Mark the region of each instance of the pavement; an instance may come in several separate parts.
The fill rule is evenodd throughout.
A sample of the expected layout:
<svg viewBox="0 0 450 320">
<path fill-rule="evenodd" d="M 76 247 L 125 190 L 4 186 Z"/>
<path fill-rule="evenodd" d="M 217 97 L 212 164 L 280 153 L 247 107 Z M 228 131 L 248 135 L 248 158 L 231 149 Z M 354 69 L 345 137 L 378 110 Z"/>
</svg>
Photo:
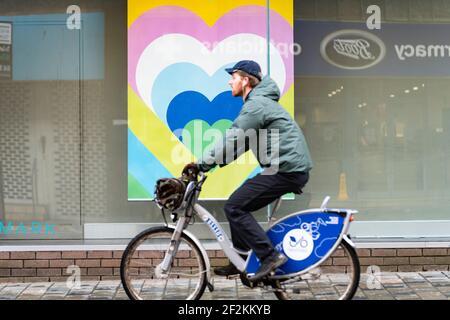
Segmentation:
<svg viewBox="0 0 450 320">
<path fill-rule="evenodd" d="M 450 271 L 434 272 L 387 272 L 376 274 L 362 274 L 359 288 L 353 300 L 450 300 Z M 53 283 L 49 282 L 33 283 L 0 283 L 0 300 L 128 300 L 119 280 L 109 281 L 85 281 L 81 280 L 81 287 L 70 289 L 66 283 Z M 261 288 L 251 289 L 244 287 L 238 279 L 228 279 L 216 277 L 212 279 L 215 289 L 212 293 L 206 290 L 202 298 L 204 300 L 276 300 L 274 293 L 265 291 Z M 308 300 L 317 298 L 313 294 L 304 296 Z"/>
</svg>

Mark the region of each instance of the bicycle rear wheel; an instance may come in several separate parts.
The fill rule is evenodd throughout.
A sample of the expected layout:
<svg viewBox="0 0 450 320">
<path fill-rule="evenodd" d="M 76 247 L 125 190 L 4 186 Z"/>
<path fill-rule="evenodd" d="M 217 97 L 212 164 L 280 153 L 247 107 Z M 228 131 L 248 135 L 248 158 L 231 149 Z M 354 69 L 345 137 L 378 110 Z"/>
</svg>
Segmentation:
<svg viewBox="0 0 450 320">
<path fill-rule="evenodd" d="M 360 266 L 358 257 L 354 248 L 344 240 L 343 240 L 333 254 L 318 267 L 303 275 L 297 278 L 286 280 L 282 282 L 278 282 L 274 292 L 278 299 L 283 300 L 348 300 L 352 299 L 358 288 L 360 277 Z"/>
<path fill-rule="evenodd" d="M 199 299 L 202 295 L 207 284 L 207 279 L 205 263 L 204 259 L 198 246 L 187 236 L 183 234 L 180 239 L 180 244 L 172 263 L 171 267 L 166 276 L 161 276 L 158 267 L 161 263 L 170 245 L 174 230 L 166 227 L 156 227 L 144 231 L 135 237 L 128 245 L 123 255 L 121 263 L 121 277 L 123 286 L 129 298 L 133 300 L 192 300 Z"/>
</svg>

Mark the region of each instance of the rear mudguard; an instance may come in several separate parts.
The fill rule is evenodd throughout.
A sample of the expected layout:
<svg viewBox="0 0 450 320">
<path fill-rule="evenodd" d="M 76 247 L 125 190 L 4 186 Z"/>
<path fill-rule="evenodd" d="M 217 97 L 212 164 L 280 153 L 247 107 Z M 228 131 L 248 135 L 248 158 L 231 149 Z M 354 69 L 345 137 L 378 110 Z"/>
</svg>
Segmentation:
<svg viewBox="0 0 450 320">
<path fill-rule="evenodd" d="M 347 242 L 354 247 L 354 245 L 346 235 L 352 211 L 327 209 L 326 210 L 314 209 L 292 214 L 282 219 L 272 226 L 267 232 L 268 237 L 270 238 L 276 250 L 285 254 L 288 259 L 286 263 L 276 270 L 275 276 L 282 278 L 304 273 L 313 268 L 319 265 L 329 257 L 334 251 L 342 240 Z M 246 271 L 249 275 L 253 274 L 259 269 L 260 265 L 259 259 L 252 252 L 247 264 Z"/>
</svg>

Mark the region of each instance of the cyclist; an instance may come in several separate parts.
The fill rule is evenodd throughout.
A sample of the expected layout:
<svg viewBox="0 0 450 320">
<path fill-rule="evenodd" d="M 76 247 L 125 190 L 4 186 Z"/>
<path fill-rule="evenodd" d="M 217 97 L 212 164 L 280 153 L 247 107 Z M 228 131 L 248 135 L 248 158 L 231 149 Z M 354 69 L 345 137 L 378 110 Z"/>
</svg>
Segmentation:
<svg viewBox="0 0 450 320">
<path fill-rule="evenodd" d="M 230 225 L 232 241 L 235 249 L 246 252 L 252 249 L 260 261 L 261 265 L 258 271 L 250 279 L 255 282 L 266 276 L 287 261 L 287 257 L 275 250 L 266 233 L 256 220 L 251 213 L 266 206 L 286 193 L 295 192 L 299 193 L 309 179 L 309 172 L 313 166 L 307 144 L 302 131 L 286 110 L 278 103 L 280 96 L 280 90 L 274 81 L 268 76 L 263 78 L 260 66 L 255 61 L 245 60 L 238 62 L 233 68 L 225 70 L 232 76 L 229 82 L 234 97 L 241 96 L 245 102 L 240 113 L 224 137 L 224 141 L 208 151 L 199 162 L 186 165 L 183 171 L 183 175 L 197 175 L 199 171 L 207 172 L 218 165 L 222 167 L 235 160 L 242 152 L 251 149 L 246 141 L 244 150 L 240 150 L 235 146 L 239 130 L 246 131 L 250 129 L 256 130 L 258 141 L 262 139 L 262 134 L 268 135 L 266 141 L 271 143 L 264 147 L 270 155 L 267 159 L 257 151 L 252 149 L 264 171 L 248 180 L 234 192 L 226 203 L 224 209 Z M 227 276 L 239 273 L 238 269 L 231 263 L 226 266 L 213 269 L 216 275 Z M 233 155 L 225 154 L 228 150 L 233 150 Z"/>
</svg>

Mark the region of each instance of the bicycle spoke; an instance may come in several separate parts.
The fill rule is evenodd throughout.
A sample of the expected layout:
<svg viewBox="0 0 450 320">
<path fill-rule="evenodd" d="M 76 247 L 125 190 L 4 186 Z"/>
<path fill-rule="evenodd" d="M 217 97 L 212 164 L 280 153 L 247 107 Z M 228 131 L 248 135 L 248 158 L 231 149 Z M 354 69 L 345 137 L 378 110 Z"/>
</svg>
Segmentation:
<svg viewBox="0 0 450 320">
<path fill-rule="evenodd" d="M 162 227 L 158 227 L 144 232 L 133 240 L 127 248 L 121 267 L 121 274 L 125 290 L 131 299 L 193 299 L 199 296 L 204 290 L 206 286 L 206 270 L 204 261 L 200 251 L 194 243 L 188 241 L 182 237 L 180 240 L 178 251 L 174 252 L 170 269 L 165 272 L 161 271 L 161 265 L 167 252 L 169 246 L 173 235 L 173 230 Z M 145 279 L 144 285 L 140 282 L 135 281 Z"/>
<path fill-rule="evenodd" d="M 322 299 L 326 300 L 333 299 L 350 299 L 356 290 L 359 280 L 359 263 L 357 259 L 356 254 L 349 245 L 345 243 L 340 245 L 339 249 L 317 268 L 311 270 L 305 274 L 292 279 L 282 281 L 279 287 L 283 291 L 275 293 L 279 299 Z"/>
<path fill-rule="evenodd" d="M 168 280 L 166 280 L 165 283 L 163 290 L 163 299 L 165 297 L 166 293 Z"/>
</svg>

